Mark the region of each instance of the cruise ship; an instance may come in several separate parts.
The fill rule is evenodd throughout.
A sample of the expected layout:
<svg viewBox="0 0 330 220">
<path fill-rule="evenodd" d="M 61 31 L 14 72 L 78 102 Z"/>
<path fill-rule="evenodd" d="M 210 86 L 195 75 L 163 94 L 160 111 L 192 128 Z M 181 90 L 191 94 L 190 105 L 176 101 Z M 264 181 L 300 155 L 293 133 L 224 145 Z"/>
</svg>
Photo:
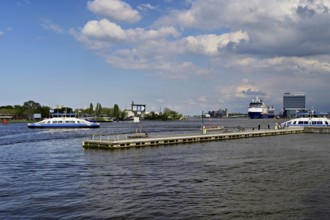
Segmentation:
<svg viewBox="0 0 330 220">
<path fill-rule="evenodd" d="M 276 117 L 275 116 L 275 110 L 273 106 L 269 106 L 264 103 L 259 97 L 256 97 L 256 99 L 254 99 L 250 102 L 248 110 L 248 114 L 251 119 L 272 118 Z"/>
</svg>

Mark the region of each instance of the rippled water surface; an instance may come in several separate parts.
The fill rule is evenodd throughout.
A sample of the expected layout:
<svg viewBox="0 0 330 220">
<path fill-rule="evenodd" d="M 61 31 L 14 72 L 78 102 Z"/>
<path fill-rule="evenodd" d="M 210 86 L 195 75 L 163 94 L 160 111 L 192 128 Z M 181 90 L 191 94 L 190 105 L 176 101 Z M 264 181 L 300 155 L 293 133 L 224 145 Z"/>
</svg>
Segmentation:
<svg viewBox="0 0 330 220">
<path fill-rule="evenodd" d="M 0 219 L 19 219 L 61 218 L 76 219 L 115 218 L 124 219 L 145 218 L 154 219 L 330 219 L 330 135 L 318 134 L 300 134 L 180 145 L 137 148 L 122 150 L 83 150 L 81 141 L 96 133 L 107 133 L 116 134 L 135 131 L 135 125 L 128 122 L 103 123 L 100 129 L 54 130 L 27 129 L 26 124 L 14 124 L 0 125 Z M 198 131 L 201 125 L 201 121 L 184 121 L 182 122 L 143 122 L 143 129 L 154 135 L 165 133 L 180 133 Z M 219 124 L 232 129 L 238 126 L 249 128 L 256 127 L 259 123 L 263 129 L 269 125 L 274 126 L 275 120 L 265 120 L 234 119 L 230 120 L 217 120 L 204 122 Z"/>
</svg>

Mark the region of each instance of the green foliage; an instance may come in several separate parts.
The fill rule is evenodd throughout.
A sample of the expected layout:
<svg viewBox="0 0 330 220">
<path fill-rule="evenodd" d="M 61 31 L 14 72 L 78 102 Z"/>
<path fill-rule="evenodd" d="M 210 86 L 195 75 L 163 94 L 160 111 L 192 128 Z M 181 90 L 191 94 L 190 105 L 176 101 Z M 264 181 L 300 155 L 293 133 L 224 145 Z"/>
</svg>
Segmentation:
<svg viewBox="0 0 330 220">
<path fill-rule="evenodd" d="M 23 107 L 28 109 L 33 110 L 40 108 L 41 108 L 41 105 L 38 103 L 31 100 L 30 101 L 24 102 Z"/>
<path fill-rule="evenodd" d="M 0 110 L 3 109 L 14 109 L 13 106 L 9 105 L 5 106 L 0 106 Z"/>
<path fill-rule="evenodd" d="M 75 112 L 79 116 L 86 116 L 90 117 L 91 116 L 96 117 L 100 120 L 104 120 L 108 121 L 112 119 L 117 120 L 121 120 L 127 118 L 127 114 L 125 111 L 121 111 L 118 105 L 116 104 L 111 108 L 105 108 L 99 103 L 96 104 L 95 111 L 92 103 L 91 102 L 89 108 L 85 109 L 76 109 L 74 112 L 73 109 L 69 107 L 63 107 L 59 109 L 56 109 L 56 112 L 61 113 L 71 113 Z M 31 100 L 26 102 L 22 105 L 16 105 L 12 106 L 8 105 L 4 106 L 0 106 L 0 114 L 9 114 L 13 116 L 13 119 L 26 119 L 30 120 L 33 118 L 33 114 L 37 113 L 41 114 L 44 119 L 50 117 L 50 107 L 46 106 L 42 106 L 38 103 Z M 145 119 L 154 120 L 177 120 L 182 118 L 182 115 L 174 111 L 169 108 L 165 108 L 163 113 L 157 114 L 154 111 L 147 115 L 145 115 Z"/>
<path fill-rule="evenodd" d="M 39 111 L 34 113 L 41 113 L 42 117 L 44 118 L 49 117 L 50 113 L 50 107 L 46 106 L 43 106 L 39 109 L 37 110 Z"/>
<path fill-rule="evenodd" d="M 90 103 L 89 112 L 90 115 L 92 115 L 94 111 L 93 105 L 94 104 Z"/>
<path fill-rule="evenodd" d="M 118 105 L 116 104 L 115 103 L 113 110 L 113 117 L 118 120 L 120 117 L 120 110 Z"/>
<path fill-rule="evenodd" d="M 151 113 L 147 115 L 146 114 L 145 119 L 150 120 L 178 120 L 182 118 L 182 114 L 177 113 L 179 112 L 174 111 L 169 108 L 164 108 L 164 111 L 162 113 L 158 114 L 157 114 L 154 112 L 149 112 Z"/>
<path fill-rule="evenodd" d="M 95 110 L 95 114 L 98 116 L 102 114 L 102 107 L 100 103 L 97 103 L 96 106 Z"/>
<path fill-rule="evenodd" d="M 122 111 L 120 115 L 121 120 L 122 119 L 125 119 L 127 117 L 127 113 L 124 111 Z"/>
<path fill-rule="evenodd" d="M 33 118 L 33 114 L 37 113 L 41 113 L 43 117 L 47 117 L 49 113 L 49 107 L 42 106 L 38 103 L 31 100 L 30 101 L 24 102 L 24 103 L 21 107 L 20 105 L 10 106 L 1 106 L 0 109 L 0 113 L 3 114 L 8 114 L 12 115 L 14 119 L 26 119 L 30 120 Z"/>
</svg>

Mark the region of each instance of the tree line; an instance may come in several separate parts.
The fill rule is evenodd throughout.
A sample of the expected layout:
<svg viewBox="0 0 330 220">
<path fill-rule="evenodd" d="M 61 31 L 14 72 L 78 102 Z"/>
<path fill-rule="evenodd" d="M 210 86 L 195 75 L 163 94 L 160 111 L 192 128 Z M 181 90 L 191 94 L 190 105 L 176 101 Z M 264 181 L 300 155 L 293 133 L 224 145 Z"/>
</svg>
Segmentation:
<svg viewBox="0 0 330 220">
<path fill-rule="evenodd" d="M 16 105 L 12 106 L 10 105 L 4 106 L 0 106 L 0 115 L 11 115 L 13 119 L 18 120 L 33 120 L 34 114 L 41 114 L 41 118 L 50 118 L 52 113 L 68 114 L 73 113 L 78 117 L 90 117 L 97 118 L 101 120 L 106 117 L 115 120 L 122 120 L 127 118 L 127 112 L 123 110 L 122 111 L 116 103 L 113 107 L 114 108 L 104 107 L 98 102 L 94 108 L 93 103 L 90 103 L 89 107 L 85 108 L 73 109 L 69 107 L 63 107 L 63 106 L 52 109 L 51 107 L 47 106 L 43 106 L 39 103 L 31 100 L 23 103 L 23 105 Z M 163 112 L 159 113 L 151 112 L 148 114 L 144 115 L 144 118 L 148 120 L 177 120 L 182 118 L 182 114 L 179 113 L 168 108 L 164 108 Z"/>
<path fill-rule="evenodd" d="M 47 118 L 51 117 L 51 113 L 69 114 L 73 113 L 80 117 L 107 117 L 112 118 L 118 120 L 125 119 L 126 115 L 125 111 L 122 111 L 116 103 L 113 108 L 105 108 L 99 103 L 96 104 L 95 109 L 91 102 L 89 108 L 81 109 L 83 108 L 77 109 L 73 109 L 69 107 L 63 107 L 63 106 L 52 109 L 51 107 L 47 106 L 43 106 L 39 103 L 31 100 L 30 101 L 24 102 L 23 105 L 13 105 L 15 106 L 8 105 L 4 106 L 0 106 L 0 115 L 11 115 L 13 119 L 18 120 L 32 120 L 35 113 L 36 114 L 41 114 L 41 118 Z"/>
<path fill-rule="evenodd" d="M 164 108 L 163 112 L 157 114 L 154 112 L 150 112 L 147 116 L 146 114 L 145 119 L 150 120 L 177 120 L 182 119 L 183 115 L 178 113 L 179 112 L 174 111 L 169 108 L 165 107 L 167 108 Z"/>
</svg>

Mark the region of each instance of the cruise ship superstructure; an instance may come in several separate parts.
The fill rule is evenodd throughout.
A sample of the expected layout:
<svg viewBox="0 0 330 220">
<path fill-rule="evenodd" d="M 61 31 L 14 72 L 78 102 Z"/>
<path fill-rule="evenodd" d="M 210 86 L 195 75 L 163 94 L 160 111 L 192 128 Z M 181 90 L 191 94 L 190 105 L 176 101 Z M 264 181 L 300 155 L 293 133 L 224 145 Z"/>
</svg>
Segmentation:
<svg viewBox="0 0 330 220">
<path fill-rule="evenodd" d="M 248 114 L 251 119 L 258 119 L 267 118 L 271 118 L 275 117 L 275 110 L 273 106 L 269 106 L 264 103 L 263 100 L 258 97 L 255 98 L 257 99 L 254 99 L 250 102 L 248 110 Z"/>
</svg>

